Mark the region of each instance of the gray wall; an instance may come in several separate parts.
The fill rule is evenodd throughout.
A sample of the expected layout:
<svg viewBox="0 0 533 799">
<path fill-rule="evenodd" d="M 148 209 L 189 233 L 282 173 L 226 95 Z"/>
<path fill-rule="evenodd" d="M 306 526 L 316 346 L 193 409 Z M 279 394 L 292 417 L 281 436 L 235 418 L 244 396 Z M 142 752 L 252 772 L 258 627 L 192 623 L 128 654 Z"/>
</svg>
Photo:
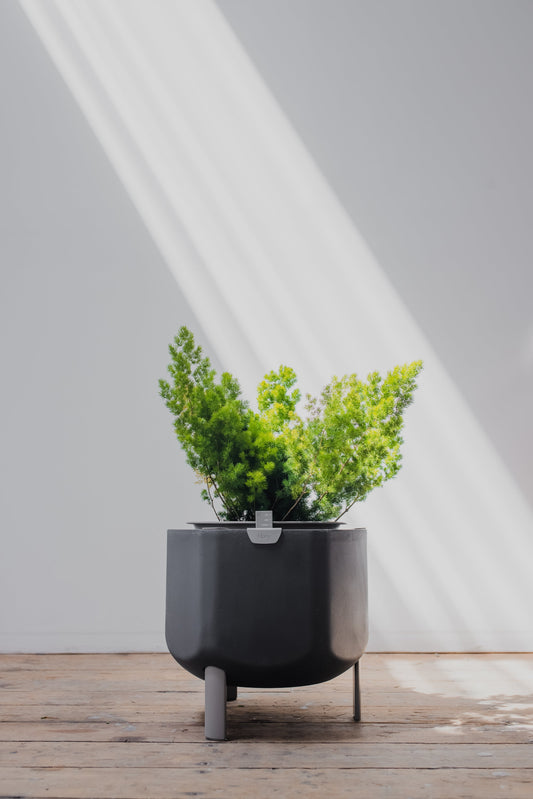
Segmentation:
<svg viewBox="0 0 533 799">
<path fill-rule="evenodd" d="M 203 333 L 82 113 L 15 0 L 0 3 L 0 81 L 2 101 L 0 140 L 2 395 L 0 613 L 0 650 L 123 650 L 163 648 L 164 529 L 204 515 L 195 484 L 172 437 L 170 419 L 157 395 L 156 379 L 165 372 L 167 343 L 183 321 Z M 531 252 L 531 109 L 533 4 L 516 2 L 351 2 L 308 0 L 219 0 L 218 4 L 283 109 L 438 355 L 533 509 L 532 461 L 533 335 Z M 466 544 L 449 536 L 446 571 L 438 544 L 429 538 L 394 551 L 394 514 L 372 565 L 375 616 L 395 628 L 396 637 L 376 634 L 377 645 L 411 648 L 433 645 L 431 611 L 415 637 L 408 638 L 418 609 L 430 608 L 435 585 L 458 606 L 452 621 L 460 631 L 464 606 L 453 581 L 455 562 L 463 557 Z M 471 590 L 478 601 L 504 559 L 493 543 L 482 564 L 491 566 Z M 497 585 L 503 597 L 511 589 L 520 551 L 513 552 Z M 410 582 L 396 565 L 400 554 L 422 578 Z M 398 488 L 409 513 L 417 510 L 417 496 Z M 465 559 L 473 557 L 484 530 L 477 529 Z M 527 647 L 527 623 L 517 635 L 513 640 Z M 428 473 L 416 484 L 422 493 Z"/>
<path fill-rule="evenodd" d="M 167 345 L 181 322 L 199 328 L 89 127 L 16 1 L 0 2 L 0 95 L 2 99 L 0 212 L 2 287 L 0 312 L 2 381 L 0 417 L 2 421 L 1 472 L 0 649 L 151 649 L 163 646 L 165 529 L 202 514 L 193 480 L 172 437 L 171 420 L 158 395 L 157 379 L 165 374 Z"/>
<path fill-rule="evenodd" d="M 533 506 L 533 301 L 533 162 L 531 146 L 533 139 L 533 3 L 516 0 L 329 0 L 216 0 L 218 4 L 296 130 L 430 342 L 529 501 Z"/>
</svg>

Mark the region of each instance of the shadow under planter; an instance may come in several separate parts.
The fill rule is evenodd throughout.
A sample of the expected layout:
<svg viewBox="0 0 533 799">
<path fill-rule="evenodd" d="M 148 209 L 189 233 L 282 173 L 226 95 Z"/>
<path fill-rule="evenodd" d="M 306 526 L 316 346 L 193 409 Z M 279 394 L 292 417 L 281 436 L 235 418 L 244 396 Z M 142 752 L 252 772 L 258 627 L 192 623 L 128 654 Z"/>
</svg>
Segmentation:
<svg viewBox="0 0 533 799">
<path fill-rule="evenodd" d="M 168 530 L 167 552 L 166 640 L 170 652 L 178 663 L 205 682 L 205 736 L 212 741 L 226 738 L 226 701 L 237 698 L 237 686 L 269 688 L 315 684 L 331 679 L 354 665 L 354 720 L 360 720 L 358 664 L 368 640 L 366 529 L 345 529 L 330 523 L 274 523 L 275 535 L 248 533 L 249 523 L 196 524 L 197 530 Z"/>
</svg>

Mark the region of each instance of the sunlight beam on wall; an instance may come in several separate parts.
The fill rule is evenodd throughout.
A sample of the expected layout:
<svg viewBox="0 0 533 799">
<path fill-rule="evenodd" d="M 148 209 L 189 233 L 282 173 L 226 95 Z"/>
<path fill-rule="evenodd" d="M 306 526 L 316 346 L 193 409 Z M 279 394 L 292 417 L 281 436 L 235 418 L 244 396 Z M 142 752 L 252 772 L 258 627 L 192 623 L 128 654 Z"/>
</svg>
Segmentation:
<svg viewBox="0 0 533 799">
<path fill-rule="evenodd" d="M 225 368 L 238 374 L 249 396 L 264 372 L 284 362 L 296 368 L 304 391 L 317 392 L 333 373 L 383 371 L 398 363 L 424 358 L 425 368 L 415 405 L 408 413 L 404 468 L 400 477 L 359 507 L 350 518 L 369 528 L 372 646 L 383 649 L 533 649 L 533 589 L 528 571 L 533 560 L 533 515 L 510 475 L 419 328 L 288 123 L 215 5 L 211 1 L 131 0 L 19 0 L 26 13 L 84 113 Z M 406 608 L 401 622 L 392 627 L 385 596 L 397 596 Z M 381 578 L 372 583 L 372 562 Z"/>
</svg>

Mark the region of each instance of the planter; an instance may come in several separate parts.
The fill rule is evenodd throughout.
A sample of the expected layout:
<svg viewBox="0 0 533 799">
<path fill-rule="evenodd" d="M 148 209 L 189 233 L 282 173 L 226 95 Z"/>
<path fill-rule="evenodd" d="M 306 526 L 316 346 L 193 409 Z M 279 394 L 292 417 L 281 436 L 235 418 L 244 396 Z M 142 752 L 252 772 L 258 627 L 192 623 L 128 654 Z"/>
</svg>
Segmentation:
<svg viewBox="0 0 533 799">
<path fill-rule="evenodd" d="M 168 530 L 167 553 L 166 638 L 170 653 L 184 668 L 205 681 L 206 703 L 206 739 L 225 739 L 225 701 L 236 697 L 237 686 L 269 688 L 314 684 L 331 679 L 354 665 L 354 719 L 359 720 L 358 662 L 366 646 L 368 633 L 367 604 L 366 529 L 342 529 L 328 523 L 284 523 L 248 531 L 249 523 L 197 524 L 194 530 Z"/>
</svg>

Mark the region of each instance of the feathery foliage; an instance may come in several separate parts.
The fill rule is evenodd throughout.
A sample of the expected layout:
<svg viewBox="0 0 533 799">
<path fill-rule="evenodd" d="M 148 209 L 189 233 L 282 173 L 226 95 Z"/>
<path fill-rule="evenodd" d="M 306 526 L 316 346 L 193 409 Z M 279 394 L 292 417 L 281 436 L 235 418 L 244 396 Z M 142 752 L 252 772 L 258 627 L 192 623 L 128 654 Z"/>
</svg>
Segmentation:
<svg viewBox="0 0 533 799">
<path fill-rule="evenodd" d="M 182 326 L 170 347 L 169 381 L 159 380 L 160 394 L 174 417 L 174 429 L 188 461 L 204 485 L 202 497 L 210 503 L 218 519 L 254 521 L 256 510 L 272 510 L 275 520 L 327 520 L 340 518 L 355 502 L 364 500 L 371 490 L 396 475 L 401 466 L 403 412 L 412 401 L 417 377 L 422 368 L 422 361 L 396 367 L 383 378 L 376 372 L 369 374 L 365 383 L 354 374 L 332 379 L 318 398 L 306 397 L 304 418 L 295 411 L 302 395 L 295 386 L 297 378 L 293 369 L 284 365 L 267 374 L 258 386 L 257 413 L 242 397 L 238 380 L 225 371 L 219 378 L 189 330 Z"/>
</svg>

